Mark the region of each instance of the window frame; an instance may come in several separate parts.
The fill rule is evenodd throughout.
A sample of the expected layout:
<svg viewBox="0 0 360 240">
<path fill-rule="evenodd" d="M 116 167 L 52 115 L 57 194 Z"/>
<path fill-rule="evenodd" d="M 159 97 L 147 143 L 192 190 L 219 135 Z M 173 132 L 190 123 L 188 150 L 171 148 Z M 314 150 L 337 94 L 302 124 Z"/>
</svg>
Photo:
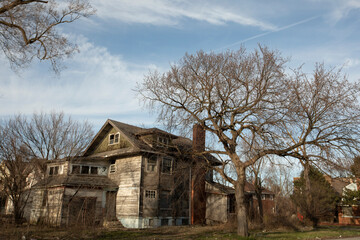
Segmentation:
<svg viewBox="0 0 360 240">
<path fill-rule="evenodd" d="M 144 194 L 144 198 L 150 200 L 156 200 L 157 198 L 157 191 L 155 190 L 145 190 Z"/>
<path fill-rule="evenodd" d="M 112 145 L 119 144 L 120 142 L 120 132 L 116 132 L 118 133 L 113 133 L 109 134 L 108 143 L 108 145 Z"/>
<path fill-rule="evenodd" d="M 109 173 L 111 174 L 116 172 L 116 164 L 110 164 L 109 169 Z"/>
<path fill-rule="evenodd" d="M 58 166 L 50 166 L 49 169 L 49 176 L 55 176 L 60 174 L 60 166 L 56 165 Z"/>
<path fill-rule="evenodd" d="M 152 156 L 147 158 L 146 161 L 146 171 L 149 172 L 157 172 L 157 156 L 155 155 Z M 155 161 L 151 163 L 150 162 L 150 161 Z M 150 168 L 151 167 L 153 168 Z"/>
<path fill-rule="evenodd" d="M 162 159 L 161 173 L 166 174 L 172 175 L 173 171 L 174 163 L 174 159 L 168 156 L 163 156 Z M 167 160 L 168 161 L 170 162 L 170 166 L 168 166 L 164 164 Z M 165 167 L 169 168 L 169 169 L 165 171 Z"/>
</svg>

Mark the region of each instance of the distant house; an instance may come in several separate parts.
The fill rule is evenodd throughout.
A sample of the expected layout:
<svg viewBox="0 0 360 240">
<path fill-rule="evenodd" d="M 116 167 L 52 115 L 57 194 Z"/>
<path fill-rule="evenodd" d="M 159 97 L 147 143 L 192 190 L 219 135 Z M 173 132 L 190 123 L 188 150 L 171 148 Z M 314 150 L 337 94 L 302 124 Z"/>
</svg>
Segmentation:
<svg viewBox="0 0 360 240">
<path fill-rule="evenodd" d="M 212 174 L 206 167 L 208 163 L 216 165 L 219 161 L 211 155 L 193 157 L 205 147 L 205 132 L 197 126 L 194 127 L 194 141 L 168 133 L 156 128 L 146 129 L 111 120 L 107 120 L 90 144 L 81 157 L 49 161 L 47 165 L 47 178 L 35 185 L 31 211 L 29 219 L 31 223 L 44 221 L 52 224 L 69 226 L 75 224 L 101 224 L 107 221 L 120 221 L 123 226 L 130 228 L 142 228 L 169 225 L 182 225 L 205 222 L 205 179 L 212 180 Z"/>
<path fill-rule="evenodd" d="M 207 196 L 206 201 L 206 221 L 208 224 L 217 223 L 225 223 L 234 219 L 235 219 L 235 210 L 236 206 L 235 193 L 235 189 L 231 187 L 211 181 L 206 181 L 206 192 Z M 245 187 L 245 194 L 247 199 L 248 209 L 249 210 L 248 215 L 249 217 L 253 217 L 257 214 L 258 210 L 258 201 L 255 195 L 255 186 L 247 181 Z M 263 188 L 261 197 L 263 206 L 264 214 L 270 214 L 275 212 L 275 194 L 267 189 Z"/>
</svg>

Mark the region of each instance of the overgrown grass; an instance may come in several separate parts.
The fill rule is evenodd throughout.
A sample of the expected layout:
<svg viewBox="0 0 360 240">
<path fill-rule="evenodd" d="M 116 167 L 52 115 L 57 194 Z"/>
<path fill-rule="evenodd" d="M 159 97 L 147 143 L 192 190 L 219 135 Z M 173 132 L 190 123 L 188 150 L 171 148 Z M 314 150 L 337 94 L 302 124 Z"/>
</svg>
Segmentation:
<svg viewBox="0 0 360 240">
<path fill-rule="evenodd" d="M 18 227 L 9 225 L 5 227 L 0 225 L 0 239 L 8 240 L 15 239 L 21 239 L 23 235 L 28 239 L 56 239 L 60 240 L 65 239 L 90 239 L 94 240 L 139 239 L 156 239 L 185 240 L 189 239 L 193 240 L 219 240 L 223 239 L 230 240 L 237 240 L 252 239 L 256 240 L 271 239 L 321 239 L 360 236 L 360 227 L 340 227 L 336 226 L 326 227 L 320 227 L 316 229 L 299 231 L 289 230 L 265 232 L 257 231 L 251 231 L 251 236 L 247 238 L 237 236 L 233 229 L 222 226 L 190 226 L 168 227 L 162 227 L 154 229 L 122 229 L 112 230 L 101 228 L 54 228 L 42 226 L 22 226 Z"/>
</svg>

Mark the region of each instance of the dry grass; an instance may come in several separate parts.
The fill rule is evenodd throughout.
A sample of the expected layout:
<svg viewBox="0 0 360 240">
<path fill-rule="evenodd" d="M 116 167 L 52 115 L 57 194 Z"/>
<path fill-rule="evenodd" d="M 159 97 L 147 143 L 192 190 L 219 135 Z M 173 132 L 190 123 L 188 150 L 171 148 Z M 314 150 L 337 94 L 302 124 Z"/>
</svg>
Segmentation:
<svg viewBox="0 0 360 240">
<path fill-rule="evenodd" d="M 0 225 L 0 240 L 24 239 L 43 240 L 57 239 L 55 240 L 76 239 L 111 240 L 116 239 L 137 239 L 141 240 L 150 239 L 154 240 L 156 239 L 160 240 L 168 239 L 172 240 L 183 239 L 211 240 L 230 239 L 245 239 L 237 236 L 232 225 L 228 225 L 208 226 L 171 226 L 152 229 L 122 229 L 88 228 L 75 227 L 73 228 L 55 228 L 43 226 L 35 226 L 25 225 L 17 227 L 13 225 Z M 322 227 L 321 228 L 312 230 L 308 229 L 302 229 L 299 231 L 288 230 L 276 231 L 251 231 L 251 237 L 246 239 L 313 239 L 344 236 L 360 236 L 360 228 Z"/>
</svg>

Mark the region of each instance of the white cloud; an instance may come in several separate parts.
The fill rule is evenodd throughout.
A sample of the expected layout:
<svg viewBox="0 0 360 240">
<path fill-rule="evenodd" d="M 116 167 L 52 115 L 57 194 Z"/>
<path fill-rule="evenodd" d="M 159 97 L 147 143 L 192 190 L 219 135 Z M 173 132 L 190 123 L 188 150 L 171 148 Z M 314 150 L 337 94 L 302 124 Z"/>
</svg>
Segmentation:
<svg viewBox="0 0 360 240">
<path fill-rule="evenodd" d="M 220 25 L 230 22 L 236 23 L 241 25 L 257 27 L 262 29 L 271 30 L 276 28 L 275 26 L 247 15 L 245 8 L 240 11 L 227 7 L 223 4 L 213 3 L 209 1 L 188 1 L 154 0 L 109 0 L 107 1 L 93 1 L 93 5 L 97 9 L 97 13 L 100 18 L 116 20 L 128 23 L 142 23 L 156 25 L 178 25 L 182 19 L 189 19 L 207 22 L 211 24 Z"/>
<path fill-rule="evenodd" d="M 349 13 L 353 10 L 359 10 L 360 8 L 360 1 L 358 0 L 344 0 L 332 1 L 330 2 L 326 0 L 327 1 L 323 1 L 324 4 L 329 4 L 329 5 L 331 8 L 330 12 L 326 15 L 328 16 L 330 21 L 335 23 L 342 19 L 347 17 Z"/>
<path fill-rule="evenodd" d="M 103 119 L 116 115 L 126 115 L 137 114 L 142 111 L 137 98 L 132 90 L 136 87 L 136 82 L 142 81 L 144 75 L 148 70 L 150 66 L 136 66 L 126 62 L 120 55 L 111 55 L 106 48 L 95 46 L 82 36 L 76 39 L 81 52 L 65 64 L 69 67 L 62 72 L 60 78 L 55 78 L 52 72 L 42 72 L 44 65 L 38 66 L 36 64 L 30 69 L 26 70 L 19 76 L 10 71 L 4 59 L 1 60 L 0 70 L 3 74 L 0 78 L 0 83 L 2 87 L 0 90 L 0 116 L 12 115 L 17 113 L 28 114 L 41 111 L 47 112 L 55 110 L 58 111 L 63 111 L 68 114 L 91 117 L 92 116 L 99 116 Z"/>
</svg>

